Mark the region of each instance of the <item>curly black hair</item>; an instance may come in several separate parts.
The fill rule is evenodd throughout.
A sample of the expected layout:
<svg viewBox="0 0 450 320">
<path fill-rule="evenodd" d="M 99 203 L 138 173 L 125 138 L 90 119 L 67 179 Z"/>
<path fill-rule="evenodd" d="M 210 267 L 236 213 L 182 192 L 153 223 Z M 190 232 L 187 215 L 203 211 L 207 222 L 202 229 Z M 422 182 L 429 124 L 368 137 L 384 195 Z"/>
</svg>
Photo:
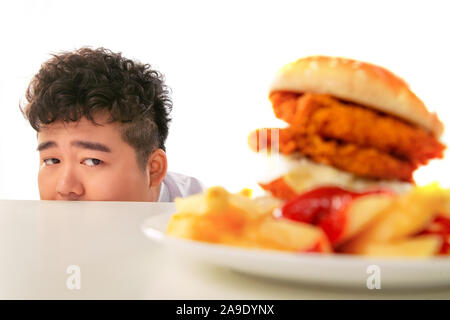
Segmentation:
<svg viewBox="0 0 450 320">
<path fill-rule="evenodd" d="M 114 53 L 104 48 L 93 49 L 84 47 L 72 52 L 65 52 L 55 55 L 45 63 L 31 81 L 26 92 L 27 105 L 21 111 L 34 129 L 38 132 L 43 127 L 56 121 L 71 122 L 78 122 L 83 116 L 95 124 L 94 114 L 99 111 L 109 111 L 112 122 L 118 122 L 123 123 L 122 138 L 136 150 L 138 162 L 141 168 L 145 168 L 150 153 L 157 148 L 165 149 L 165 142 L 167 138 L 170 119 L 169 115 L 172 109 L 172 102 L 169 95 L 170 91 L 164 83 L 162 74 L 152 69 L 149 64 L 144 64 L 124 58 L 120 53 Z"/>
</svg>

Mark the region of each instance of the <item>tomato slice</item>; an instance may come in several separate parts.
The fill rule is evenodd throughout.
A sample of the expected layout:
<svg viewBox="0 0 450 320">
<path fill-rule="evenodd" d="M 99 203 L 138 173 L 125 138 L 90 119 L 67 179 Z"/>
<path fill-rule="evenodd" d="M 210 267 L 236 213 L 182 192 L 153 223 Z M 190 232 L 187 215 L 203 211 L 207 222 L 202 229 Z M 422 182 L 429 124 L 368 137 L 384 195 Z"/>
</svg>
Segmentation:
<svg viewBox="0 0 450 320">
<path fill-rule="evenodd" d="M 385 190 L 373 190 L 365 192 L 356 192 L 350 191 L 334 186 L 326 186 L 317 188 L 299 195 L 293 199 L 285 203 L 281 208 L 279 216 L 296 221 L 320 226 L 327 235 L 331 243 L 335 243 L 341 238 L 344 233 L 348 219 L 347 208 L 353 200 L 359 197 L 372 194 L 387 193 Z"/>
</svg>

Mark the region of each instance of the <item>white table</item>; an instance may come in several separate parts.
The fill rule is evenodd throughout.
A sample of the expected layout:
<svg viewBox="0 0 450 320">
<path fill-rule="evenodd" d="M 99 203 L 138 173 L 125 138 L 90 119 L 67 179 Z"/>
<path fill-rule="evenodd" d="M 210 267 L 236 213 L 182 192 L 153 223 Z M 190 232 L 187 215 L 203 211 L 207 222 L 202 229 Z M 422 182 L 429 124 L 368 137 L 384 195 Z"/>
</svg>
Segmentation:
<svg viewBox="0 0 450 320">
<path fill-rule="evenodd" d="M 0 200 L 0 299 L 368 299 L 377 298 L 388 299 L 395 298 L 418 299 L 450 299 L 450 288 L 417 291 L 355 290 L 296 284 L 245 275 L 226 269 L 182 258 L 147 238 L 141 231 L 141 225 L 147 218 L 157 214 L 169 214 L 174 212 L 174 205 L 170 203 L 90 202 L 64 202 Z M 66 283 L 71 274 L 65 273 L 70 265 L 80 266 L 80 289 L 69 290 Z"/>
</svg>

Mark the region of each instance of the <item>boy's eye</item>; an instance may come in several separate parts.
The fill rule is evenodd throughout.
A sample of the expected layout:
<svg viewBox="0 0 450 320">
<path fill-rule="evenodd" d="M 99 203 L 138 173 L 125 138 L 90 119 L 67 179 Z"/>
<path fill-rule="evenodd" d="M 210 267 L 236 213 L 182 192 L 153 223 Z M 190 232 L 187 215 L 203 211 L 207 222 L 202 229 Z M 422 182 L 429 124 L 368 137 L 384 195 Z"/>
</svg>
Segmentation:
<svg viewBox="0 0 450 320">
<path fill-rule="evenodd" d="M 92 158 L 88 158 L 83 161 L 84 164 L 91 167 L 101 165 L 99 164 L 103 163 L 103 161 L 98 159 Z"/>
<path fill-rule="evenodd" d="M 49 159 L 44 159 L 44 164 L 48 166 L 60 163 L 60 160 L 55 158 L 47 158 Z"/>
</svg>

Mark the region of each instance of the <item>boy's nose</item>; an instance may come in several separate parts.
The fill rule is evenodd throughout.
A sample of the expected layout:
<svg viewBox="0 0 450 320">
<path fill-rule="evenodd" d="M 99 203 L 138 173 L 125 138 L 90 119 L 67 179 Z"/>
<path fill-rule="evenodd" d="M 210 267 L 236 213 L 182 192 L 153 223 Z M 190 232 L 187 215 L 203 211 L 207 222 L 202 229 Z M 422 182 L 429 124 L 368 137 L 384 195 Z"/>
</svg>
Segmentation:
<svg viewBox="0 0 450 320">
<path fill-rule="evenodd" d="M 79 200 L 84 194 L 84 188 L 82 183 L 76 173 L 74 169 L 69 166 L 63 169 L 64 170 L 58 178 L 56 189 L 58 199 L 63 200 Z"/>
</svg>

